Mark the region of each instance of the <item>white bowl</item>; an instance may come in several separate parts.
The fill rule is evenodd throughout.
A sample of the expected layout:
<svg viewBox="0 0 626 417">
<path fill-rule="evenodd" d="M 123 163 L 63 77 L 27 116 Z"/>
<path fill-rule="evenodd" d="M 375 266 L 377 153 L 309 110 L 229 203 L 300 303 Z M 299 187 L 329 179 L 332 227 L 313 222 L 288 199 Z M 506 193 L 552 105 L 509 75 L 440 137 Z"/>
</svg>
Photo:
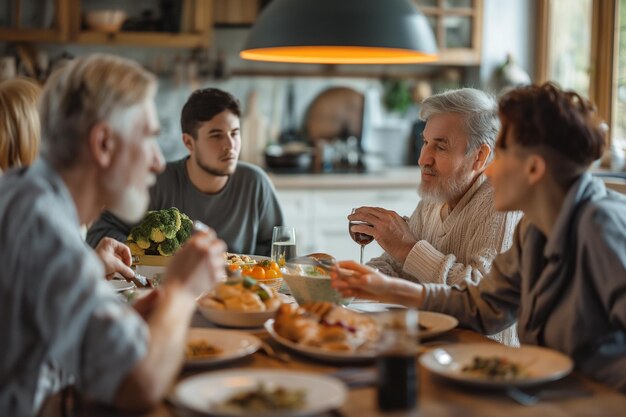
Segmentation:
<svg viewBox="0 0 626 417">
<path fill-rule="evenodd" d="M 273 310 L 256 312 L 248 312 L 214 309 L 198 305 L 198 308 L 202 315 L 208 320 L 218 325 L 226 327 L 243 328 L 247 328 L 262 327 L 268 319 L 274 318 L 277 310 Z"/>
<path fill-rule="evenodd" d="M 298 304 L 302 305 L 304 303 L 314 301 L 324 301 L 336 304 L 347 305 L 353 300 L 353 297 L 347 298 L 343 298 L 340 293 L 331 287 L 331 280 L 329 276 L 322 275 L 314 276 L 306 274 L 305 270 L 298 265 L 288 265 L 282 271 L 283 277 L 292 295 Z"/>
<path fill-rule="evenodd" d="M 87 25 L 91 30 L 111 33 L 114 32 L 118 32 L 121 28 L 126 18 L 126 13 L 122 10 L 95 10 L 86 12 L 85 17 Z"/>
</svg>

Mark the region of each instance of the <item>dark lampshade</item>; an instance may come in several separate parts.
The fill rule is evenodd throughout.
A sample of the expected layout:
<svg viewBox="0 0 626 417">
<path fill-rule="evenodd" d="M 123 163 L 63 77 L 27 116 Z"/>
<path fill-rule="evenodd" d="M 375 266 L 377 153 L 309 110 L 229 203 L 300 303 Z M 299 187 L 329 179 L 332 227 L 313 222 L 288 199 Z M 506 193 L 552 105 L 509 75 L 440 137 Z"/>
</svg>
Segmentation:
<svg viewBox="0 0 626 417">
<path fill-rule="evenodd" d="M 425 17 L 407 0 L 273 0 L 264 10 L 249 33 L 246 44 L 240 55 L 243 59 L 262 61 L 302 63 L 344 64 L 379 64 L 432 62 L 437 59 L 437 47 L 432 31 Z"/>
</svg>

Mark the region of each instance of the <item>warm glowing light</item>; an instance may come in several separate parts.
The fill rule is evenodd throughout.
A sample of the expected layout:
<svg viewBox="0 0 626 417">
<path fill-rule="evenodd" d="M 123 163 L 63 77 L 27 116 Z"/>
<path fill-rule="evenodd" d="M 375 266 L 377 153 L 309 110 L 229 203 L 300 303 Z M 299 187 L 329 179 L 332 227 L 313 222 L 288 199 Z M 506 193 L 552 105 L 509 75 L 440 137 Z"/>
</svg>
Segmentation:
<svg viewBox="0 0 626 417">
<path fill-rule="evenodd" d="M 406 49 L 375 47 L 333 46 L 295 46 L 291 47 L 280 47 L 249 49 L 240 52 L 240 57 L 249 60 L 276 62 L 334 64 L 401 64 L 433 62 L 437 60 L 437 55 L 424 53 Z"/>
</svg>

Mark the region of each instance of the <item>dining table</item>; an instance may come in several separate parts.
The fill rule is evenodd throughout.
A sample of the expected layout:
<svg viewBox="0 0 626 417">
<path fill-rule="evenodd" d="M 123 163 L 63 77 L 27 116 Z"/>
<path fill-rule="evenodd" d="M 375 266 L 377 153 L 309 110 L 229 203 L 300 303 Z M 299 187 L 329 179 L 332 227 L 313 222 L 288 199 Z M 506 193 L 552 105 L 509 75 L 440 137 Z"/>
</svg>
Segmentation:
<svg viewBox="0 0 626 417">
<path fill-rule="evenodd" d="M 228 363 L 204 367 L 182 368 L 177 382 L 201 373 L 237 369 L 260 369 L 304 371 L 336 377 L 344 381 L 348 388 L 347 399 L 341 407 L 318 415 L 325 417 L 425 416 L 432 417 L 492 417 L 541 416 L 545 417 L 622 416 L 626 414 L 626 396 L 608 387 L 593 381 L 574 371 L 564 378 L 535 387 L 539 400 L 532 405 L 524 405 L 512 390 L 475 387 L 448 380 L 431 372 L 423 366 L 418 367 L 418 389 L 417 406 L 411 410 L 391 412 L 384 412 L 378 409 L 376 367 L 375 362 L 343 364 L 324 362 L 287 349 L 275 342 L 263 328 L 245 330 L 258 337 L 272 349 L 261 349 L 253 354 Z M 114 416 L 169 417 L 193 417 L 199 414 L 174 404 L 166 399 L 150 411 L 142 414 L 126 413 L 75 395 L 69 400 L 63 395 L 57 394 L 47 399 L 38 415 L 49 417 L 110 417 Z M 458 328 L 421 343 L 418 356 L 438 346 L 471 343 L 492 344 L 496 342 L 474 331 Z M 197 312 L 192 319 L 191 327 L 217 327 Z M 541 392 L 550 392 L 552 396 L 545 398 L 541 397 Z M 274 355 L 267 353 L 274 350 Z"/>
</svg>

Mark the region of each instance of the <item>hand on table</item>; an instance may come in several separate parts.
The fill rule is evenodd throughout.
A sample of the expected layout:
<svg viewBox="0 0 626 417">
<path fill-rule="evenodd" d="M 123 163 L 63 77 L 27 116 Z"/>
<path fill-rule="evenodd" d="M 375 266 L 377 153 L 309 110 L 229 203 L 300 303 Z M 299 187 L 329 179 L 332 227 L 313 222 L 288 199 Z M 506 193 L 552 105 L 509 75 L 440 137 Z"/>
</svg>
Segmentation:
<svg viewBox="0 0 626 417">
<path fill-rule="evenodd" d="M 399 262 L 403 263 L 417 241 L 413 235 L 406 220 L 395 212 L 381 208 L 373 207 L 360 207 L 352 214 L 347 217 L 351 221 L 363 221 L 370 225 L 353 225 L 352 230 L 373 236 L 379 245 L 391 256 Z"/>
<path fill-rule="evenodd" d="M 108 280 L 112 279 L 115 273 L 121 274 L 124 278 L 129 279 L 134 278 L 134 272 L 130 267 L 132 261 L 130 249 L 124 244 L 114 239 L 105 236 L 98 244 L 95 249 L 95 252 L 102 262 L 104 266 L 106 279 Z"/>
</svg>

